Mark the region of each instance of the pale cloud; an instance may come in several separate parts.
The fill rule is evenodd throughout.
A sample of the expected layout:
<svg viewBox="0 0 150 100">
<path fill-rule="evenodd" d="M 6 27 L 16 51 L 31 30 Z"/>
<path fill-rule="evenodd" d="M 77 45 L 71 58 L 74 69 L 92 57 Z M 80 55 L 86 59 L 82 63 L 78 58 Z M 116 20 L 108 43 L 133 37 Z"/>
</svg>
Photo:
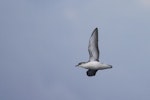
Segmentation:
<svg viewBox="0 0 150 100">
<path fill-rule="evenodd" d="M 141 5 L 146 8 L 150 8 L 150 0 L 139 0 L 140 5 Z"/>
<path fill-rule="evenodd" d="M 70 21 L 77 21 L 79 18 L 79 14 L 77 10 L 72 8 L 68 8 L 64 9 L 63 13 L 65 18 Z"/>
</svg>

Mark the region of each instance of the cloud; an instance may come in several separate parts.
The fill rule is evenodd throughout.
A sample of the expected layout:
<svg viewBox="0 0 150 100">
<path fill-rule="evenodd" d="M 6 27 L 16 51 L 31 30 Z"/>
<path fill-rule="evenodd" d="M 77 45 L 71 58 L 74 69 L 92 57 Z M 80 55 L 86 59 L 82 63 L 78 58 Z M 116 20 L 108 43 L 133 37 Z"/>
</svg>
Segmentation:
<svg viewBox="0 0 150 100">
<path fill-rule="evenodd" d="M 142 6 L 146 8 L 150 8 L 150 0 L 139 0 L 139 2 Z"/>
<path fill-rule="evenodd" d="M 66 8 L 68 9 L 64 9 L 63 13 L 66 19 L 71 21 L 75 21 L 79 18 L 79 14 L 77 10 L 72 8 Z"/>
</svg>

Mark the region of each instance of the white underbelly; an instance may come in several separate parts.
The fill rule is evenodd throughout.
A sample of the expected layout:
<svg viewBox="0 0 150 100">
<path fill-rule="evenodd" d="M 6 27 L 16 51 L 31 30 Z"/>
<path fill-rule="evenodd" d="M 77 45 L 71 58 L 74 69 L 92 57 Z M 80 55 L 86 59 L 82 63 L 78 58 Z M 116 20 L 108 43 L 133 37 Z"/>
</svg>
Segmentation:
<svg viewBox="0 0 150 100">
<path fill-rule="evenodd" d="M 91 69 L 97 69 L 101 67 L 102 67 L 100 63 L 96 61 L 91 61 L 93 62 L 89 62 L 83 65 L 84 68 Z"/>
<path fill-rule="evenodd" d="M 85 63 L 82 67 L 87 69 L 100 70 L 107 69 L 109 67 L 107 66 L 106 66 L 103 64 L 97 61 L 93 61 L 91 62 Z"/>
</svg>

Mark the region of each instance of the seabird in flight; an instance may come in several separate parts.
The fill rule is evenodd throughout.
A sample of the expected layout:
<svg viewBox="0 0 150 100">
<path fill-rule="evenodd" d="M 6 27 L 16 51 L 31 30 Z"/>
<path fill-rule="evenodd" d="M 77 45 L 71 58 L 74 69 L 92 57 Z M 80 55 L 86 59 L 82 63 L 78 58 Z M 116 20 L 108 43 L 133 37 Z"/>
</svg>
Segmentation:
<svg viewBox="0 0 150 100">
<path fill-rule="evenodd" d="M 99 61 L 99 55 L 98 40 L 98 28 L 95 28 L 95 29 L 92 34 L 89 41 L 88 52 L 89 50 L 89 61 L 87 62 L 81 62 L 77 65 L 75 65 L 83 68 L 88 69 L 87 74 L 89 76 L 95 76 L 97 71 L 100 70 L 102 70 L 112 68 L 112 65 L 104 64 Z"/>
</svg>

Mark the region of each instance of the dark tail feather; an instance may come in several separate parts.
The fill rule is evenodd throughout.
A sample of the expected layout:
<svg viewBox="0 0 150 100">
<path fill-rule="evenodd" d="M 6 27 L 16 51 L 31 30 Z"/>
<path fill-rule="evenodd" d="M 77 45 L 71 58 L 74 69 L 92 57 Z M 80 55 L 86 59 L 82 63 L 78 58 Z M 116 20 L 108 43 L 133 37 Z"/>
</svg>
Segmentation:
<svg viewBox="0 0 150 100">
<path fill-rule="evenodd" d="M 89 69 L 87 72 L 87 76 L 95 76 L 97 71 L 98 70 L 93 70 Z"/>
</svg>

